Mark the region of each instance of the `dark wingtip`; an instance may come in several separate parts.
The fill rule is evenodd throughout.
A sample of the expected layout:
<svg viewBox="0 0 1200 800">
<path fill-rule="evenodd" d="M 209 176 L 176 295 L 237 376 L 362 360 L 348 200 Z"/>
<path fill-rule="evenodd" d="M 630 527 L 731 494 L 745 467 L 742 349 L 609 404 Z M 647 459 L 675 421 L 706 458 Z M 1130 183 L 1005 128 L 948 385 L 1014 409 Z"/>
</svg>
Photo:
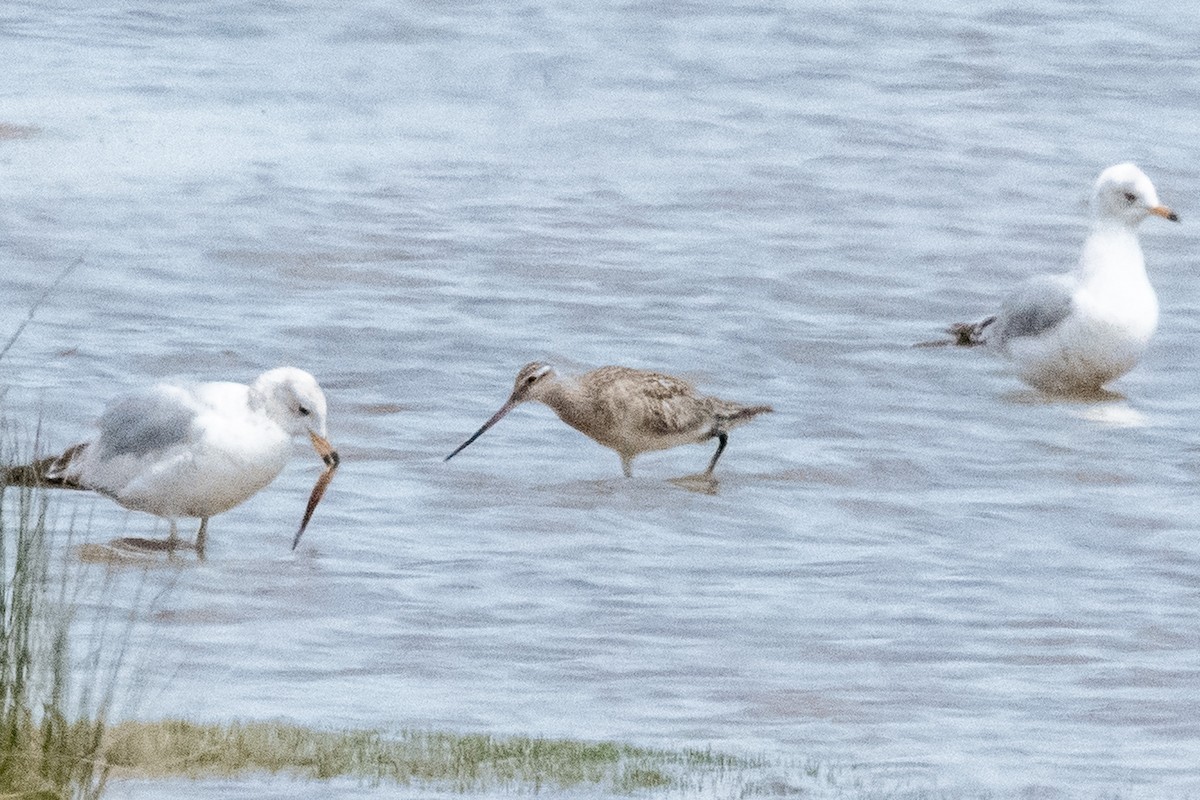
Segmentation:
<svg viewBox="0 0 1200 800">
<path fill-rule="evenodd" d="M 917 342 L 911 346 L 915 348 L 922 348 L 952 346 L 974 347 L 985 344 L 984 333 L 986 328 L 996 321 L 996 316 L 991 316 L 977 323 L 954 323 L 943 331 L 952 338 Z"/>
<path fill-rule="evenodd" d="M 81 489 L 86 488 L 63 474 L 74 458 L 84 451 L 87 445 L 83 443 L 72 447 L 59 456 L 49 457 L 36 460 L 29 464 L 9 467 L 0 470 L 0 486 L 48 487 L 52 488 Z"/>
<path fill-rule="evenodd" d="M 972 347 L 985 344 L 984 334 L 987 327 L 995 322 L 996 316 L 991 316 L 977 323 L 955 323 L 944 331 L 953 337 L 948 343 L 957 346 Z"/>
</svg>

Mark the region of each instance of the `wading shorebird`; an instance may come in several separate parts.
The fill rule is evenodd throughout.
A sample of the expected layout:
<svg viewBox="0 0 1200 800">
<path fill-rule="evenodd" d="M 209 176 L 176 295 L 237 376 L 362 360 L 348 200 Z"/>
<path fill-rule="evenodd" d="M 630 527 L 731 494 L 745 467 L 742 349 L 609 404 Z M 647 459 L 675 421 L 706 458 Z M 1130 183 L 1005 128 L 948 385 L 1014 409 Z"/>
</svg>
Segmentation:
<svg viewBox="0 0 1200 800">
<path fill-rule="evenodd" d="M 954 338 L 921 344 L 933 345 L 987 346 L 1014 361 L 1021 380 L 1051 395 L 1100 393 L 1102 385 L 1128 372 L 1139 360 L 1157 327 L 1158 302 L 1148 278 L 1136 230 L 1140 222 L 1152 214 L 1178 223 L 1178 215 L 1161 204 L 1151 180 L 1136 166 L 1126 162 L 1104 170 L 1096 182 L 1091 202 L 1092 226 L 1075 269 L 1065 274 L 1035 276 L 1006 297 L 999 313 L 976 323 L 957 323 L 946 330 Z"/>
<path fill-rule="evenodd" d="M 704 474 L 710 476 L 727 443 L 729 430 L 773 408 L 766 405 L 747 406 L 699 394 L 685 381 L 660 373 L 617 366 L 606 366 L 588 372 L 574 379 L 561 379 L 547 364 L 534 362 L 524 366 L 517 375 L 512 393 L 502 407 L 477 431 L 445 458 L 446 462 L 473 442 L 520 403 L 531 400 L 539 401 L 550 407 L 564 422 L 600 444 L 616 451 L 620 457 L 625 477 L 632 476 L 632 460 L 641 453 L 718 439 L 718 446 Z"/>
<path fill-rule="evenodd" d="M 193 384 L 161 383 L 116 399 L 97 420 L 98 433 L 55 457 L 41 459 L 28 466 L 8 468 L 4 482 L 91 490 L 107 496 L 126 508 L 154 514 L 170 522 L 169 540 L 159 543 L 133 539 L 131 543 L 175 549 L 178 545 L 176 519 L 183 516 L 201 519 L 194 547 L 200 557 L 204 555 L 208 518 L 241 504 L 273 481 L 290 458 L 292 437 L 306 433 L 327 467 L 310 500 L 309 509 L 293 544 L 293 549 L 340 458 L 326 438 L 326 399 L 316 380 L 308 372 L 286 366 L 262 373 L 252 384 L 216 382 Z"/>
</svg>

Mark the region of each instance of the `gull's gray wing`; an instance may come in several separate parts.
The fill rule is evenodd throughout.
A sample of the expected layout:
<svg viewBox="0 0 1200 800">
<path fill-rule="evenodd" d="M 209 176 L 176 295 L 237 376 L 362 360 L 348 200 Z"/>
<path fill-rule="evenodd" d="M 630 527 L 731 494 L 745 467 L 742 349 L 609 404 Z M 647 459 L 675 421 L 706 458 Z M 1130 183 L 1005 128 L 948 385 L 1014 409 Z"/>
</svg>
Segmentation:
<svg viewBox="0 0 1200 800">
<path fill-rule="evenodd" d="M 989 333 L 1002 345 L 1016 338 L 1038 336 L 1055 328 L 1070 315 L 1073 305 L 1073 281 L 1069 275 L 1047 275 L 1034 278 L 1024 284 L 1006 298 L 993 328 Z"/>
<path fill-rule="evenodd" d="M 195 402 L 187 391 L 179 387 L 159 385 L 123 397 L 108 407 L 98 420 L 99 436 L 96 442 L 99 448 L 98 457 L 105 459 L 124 455 L 143 456 L 188 440 L 198 412 Z"/>
</svg>

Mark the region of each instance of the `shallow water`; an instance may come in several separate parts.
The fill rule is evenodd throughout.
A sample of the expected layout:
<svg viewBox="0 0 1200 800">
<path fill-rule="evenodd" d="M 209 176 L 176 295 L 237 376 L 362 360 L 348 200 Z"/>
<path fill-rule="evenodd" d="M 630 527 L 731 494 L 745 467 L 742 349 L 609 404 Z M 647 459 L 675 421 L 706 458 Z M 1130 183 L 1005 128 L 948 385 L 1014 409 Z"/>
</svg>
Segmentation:
<svg viewBox="0 0 1200 800">
<path fill-rule="evenodd" d="M 1196 282 L 1200 12 L 1190 6 L 1143 8 L 959 3 L 923 8 L 891 2 L 838 6 L 574 3 L 540 5 L 260 2 L 232 6 L 171 3 L 97 11 L 85 4 L 10 3 L 0 14 L 1 124 L 37 129 L 0 138 L 0 216 L 6 272 L 0 336 L 7 337 L 56 271 L 83 257 L 0 365 L 8 425 L 28 433 L 39 419 L 48 448 L 70 445 L 114 394 L 163 377 L 245 380 L 283 362 L 310 369 L 326 388 L 343 465 L 295 555 L 288 550 L 320 461 L 307 450 L 268 491 L 211 523 L 208 563 L 127 573 L 105 605 L 147 607 L 130 648 L 139 717 L 282 718 L 323 726 L 416 727 L 605 738 L 854 764 L 907 786 L 1043 797 L 1182 797 L 1200 794 L 1200 547 L 1197 543 Z M 1108 403 L 1044 402 L 981 352 L 909 349 L 953 320 L 982 317 L 1016 280 L 1071 264 L 1085 231 L 1085 196 L 1101 167 L 1135 159 L 1185 224 L 1145 223 L 1143 244 L 1163 315 L 1151 352 Z M 732 434 L 715 496 L 685 491 L 665 480 L 702 469 L 712 450 L 695 446 L 641 457 L 625 481 L 616 458 L 534 406 L 520 409 L 447 465 L 440 460 L 501 404 L 520 365 L 538 358 L 575 370 L 611 363 L 668 370 L 726 398 L 775 404 L 776 412 Z M 164 533 L 166 525 L 95 498 L 70 494 L 57 507 L 86 541 Z M 258 791 L 199 783 L 188 794 L 218 797 Z"/>
</svg>

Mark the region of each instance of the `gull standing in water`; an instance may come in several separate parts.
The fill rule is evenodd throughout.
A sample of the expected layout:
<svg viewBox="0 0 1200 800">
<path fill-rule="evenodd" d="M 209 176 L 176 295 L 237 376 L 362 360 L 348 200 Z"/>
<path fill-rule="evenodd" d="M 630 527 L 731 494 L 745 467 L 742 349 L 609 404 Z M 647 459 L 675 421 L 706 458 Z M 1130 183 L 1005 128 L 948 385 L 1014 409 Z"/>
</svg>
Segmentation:
<svg viewBox="0 0 1200 800">
<path fill-rule="evenodd" d="M 1050 394 L 1096 394 L 1104 384 L 1126 373 L 1136 364 L 1157 328 L 1158 302 L 1148 278 L 1136 230 L 1140 222 L 1152 214 L 1177 223 L 1178 215 L 1160 203 L 1155 187 L 1137 166 L 1126 162 L 1104 170 L 1096 182 L 1091 202 L 1092 227 L 1075 270 L 1064 274 L 1038 276 L 1025 283 L 1004 300 L 999 313 L 976 323 L 957 323 L 946 331 L 955 338 L 922 344 L 984 345 L 1012 359 L 1022 380 Z"/>
<path fill-rule="evenodd" d="M 165 547 L 173 550 L 177 544 L 176 519 L 183 516 L 201 519 L 194 547 L 200 557 L 204 556 L 208 518 L 237 506 L 271 483 L 290 459 L 292 437 L 306 433 L 331 473 L 339 457 L 326 438 L 326 398 L 314 377 L 301 369 L 283 367 L 264 372 L 249 385 L 229 382 L 189 384 L 162 383 L 116 399 L 98 419 L 98 433 L 57 456 L 7 470 L 5 483 L 28 483 L 91 490 L 107 496 L 128 509 L 143 511 L 167 519 L 171 530 Z"/>
<path fill-rule="evenodd" d="M 632 459 L 642 453 L 718 438 L 718 446 L 704 474 L 710 477 L 717 461 L 727 444 L 729 430 L 772 408 L 765 405 L 747 406 L 699 394 L 685 381 L 660 373 L 617 366 L 600 367 L 574 379 L 560 379 L 550 365 L 534 362 L 524 366 L 517 375 L 512 393 L 503 406 L 473 435 L 446 457 L 447 462 L 474 441 L 520 403 L 534 399 L 547 405 L 566 423 L 600 444 L 616 451 L 620 457 L 625 477 L 632 476 Z"/>
</svg>

